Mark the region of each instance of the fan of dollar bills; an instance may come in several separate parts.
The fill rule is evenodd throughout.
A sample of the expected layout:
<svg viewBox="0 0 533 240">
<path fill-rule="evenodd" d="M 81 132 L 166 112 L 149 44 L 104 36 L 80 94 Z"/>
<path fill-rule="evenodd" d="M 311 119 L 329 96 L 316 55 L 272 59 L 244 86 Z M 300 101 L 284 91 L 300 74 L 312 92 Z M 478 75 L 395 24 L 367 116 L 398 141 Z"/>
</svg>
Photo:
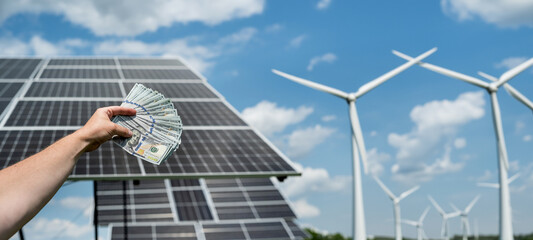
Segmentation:
<svg viewBox="0 0 533 240">
<path fill-rule="evenodd" d="M 142 159 L 155 164 L 159 164 L 167 159 L 178 147 L 181 142 L 182 124 L 181 119 L 171 100 L 165 97 L 160 93 L 141 84 L 135 84 L 121 105 L 121 106 L 135 109 L 138 113 L 134 116 L 115 116 L 112 121 L 131 130 L 134 134 L 129 138 L 115 138 L 114 142 L 121 146 L 127 152 Z"/>
</svg>

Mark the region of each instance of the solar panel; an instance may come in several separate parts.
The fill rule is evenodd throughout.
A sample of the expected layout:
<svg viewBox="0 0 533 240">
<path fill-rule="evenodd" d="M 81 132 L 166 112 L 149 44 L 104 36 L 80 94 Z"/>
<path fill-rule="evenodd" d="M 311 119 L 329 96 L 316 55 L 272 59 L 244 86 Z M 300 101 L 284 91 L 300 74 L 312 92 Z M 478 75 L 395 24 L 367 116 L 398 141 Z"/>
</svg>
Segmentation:
<svg viewBox="0 0 533 240">
<path fill-rule="evenodd" d="M 66 65 L 86 65 L 99 66 L 112 65 L 116 65 L 114 59 L 106 58 L 101 59 L 97 58 L 93 59 L 68 58 L 64 58 L 66 59 L 51 59 L 48 63 L 49 66 Z"/>
<path fill-rule="evenodd" d="M 181 116 L 185 116 L 182 119 L 184 126 L 244 126 L 246 125 L 242 119 L 238 116 L 223 103 L 221 102 L 174 102 L 174 105 L 178 111 Z"/>
<path fill-rule="evenodd" d="M 132 224 L 127 225 L 121 224 L 113 224 L 110 229 L 111 239 L 149 239 L 153 240 L 184 239 L 193 240 L 191 239 L 220 240 L 235 240 L 266 239 L 273 240 L 302 239 L 308 236 L 301 230 L 288 227 L 289 223 L 294 226 L 293 222 L 282 219 L 270 219 L 268 220 L 244 220 L 236 222 L 232 221 L 206 222 L 200 222 L 195 224 L 189 223 L 176 224 L 158 223 Z"/>
<path fill-rule="evenodd" d="M 0 100 L 0 114 L 4 111 L 9 104 L 10 102 L 10 100 Z"/>
<path fill-rule="evenodd" d="M 51 69 L 45 69 L 40 76 L 41 79 L 119 79 L 120 77 L 117 69 L 93 69 L 83 68 L 75 69 L 77 68 L 72 68 L 58 69 L 55 68 Z"/>
<path fill-rule="evenodd" d="M 99 101 L 95 102 L 87 101 L 19 101 L 4 126 L 83 126 L 92 115 L 98 107 L 115 106 L 122 104 L 118 101 Z"/>
<path fill-rule="evenodd" d="M 123 94 L 121 92 L 119 83 L 103 82 L 37 82 L 33 82 L 25 96 L 26 97 L 89 97 L 93 98 L 108 97 L 114 97 L 123 98 Z"/>
<path fill-rule="evenodd" d="M 119 65 L 111 65 L 116 59 L 106 58 L 55 58 L 47 60 L 40 69 L 33 69 L 39 79 L 30 79 L 27 83 L 30 87 L 22 89 L 22 82 L 14 83 L 5 81 L 0 83 L 0 101 L 6 100 L 3 106 L 7 106 L 9 98 L 15 96 L 13 92 L 23 93 L 12 101 L 13 107 L 4 113 L 4 121 L 0 122 L 0 160 L 0 166 L 7 167 L 35 153 L 83 125 L 97 108 L 110 105 L 118 105 L 125 95 L 133 86 L 134 82 L 126 82 L 128 73 L 153 74 L 162 78 L 170 77 L 170 80 L 141 80 L 146 86 L 162 92 L 165 96 L 172 98 L 184 122 L 184 129 L 181 146 L 167 161 L 160 165 L 154 165 L 140 160 L 126 153 L 112 143 L 106 143 L 100 149 L 82 156 L 69 178 L 73 180 L 96 179 L 192 178 L 209 177 L 284 176 L 299 175 L 284 156 L 265 139 L 245 123 L 222 97 L 204 80 L 199 78 L 177 60 L 159 59 L 117 59 L 122 64 L 128 65 L 128 69 L 121 69 Z M 196 199 L 198 192 L 182 191 L 175 191 L 175 198 L 194 198 L 191 203 L 198 204 L 202 200 Z M 17 63 L 29 64 L 36 59 L 10 59 L 0 61 L 0 68 L 10 66 Z M 201 204 L 190 214 L 190 218 L 209 218 Z M 254 216 L 262 215 L 263 208 L 256 208 Z M 178 80 L 193 77 L 197 80 Z M 134 68 L 141 65 L 141 69 Z"/>
<path fill-rule="evenodd" d="M 21 87 L 22 87 L 23 83 L 19 82 L 1 82 L 0 85 L 0 98 L 6 98 L 10 99 L 14 97 Z"/>
<path fill-rule="evenodd" d="M 149 220 L 153 222 L 184 222 L 213 220 L 264 219 L 277 218 L 292 219 L 297 218 L 279 191 L 268 178 L 242 178 L 238 179 L 215 179 L 145 180 L 137 181 L 136 185 L 131 181 L 127 181 L 124 189 L 121 181 L 96 181 L 97 221 L 99 225 L 105 225 L 115 222 L 129 222 L 134 223 Z M 139 208 L 155 214 L 147 216 L 139 213 Z M 127 215 L 117 213 L 122 209 L 127 209 Z M 233 184 L 230 188 L 228 183 Z"/>
<path fill-rule="evenodd" d="M 179 60 L 175 59 L 119 59 L 119 63 L 124 66 L 185 66 Z"/>
<path fill-rule="evenodd" d="M 218 98 L 205 84 L 201 83 L 141 83 L 144 85 L 155 90 L 161 92 L 165 96 L 169 98 Z M 123 83 L 127 93 L 132 89 L 135 83 Z"/>
<path fill-rule="evenodd" d="M 18 59 L 4 58 L 0 60 L 0 79 L 26 79 L 30 78 L 35 69 L 41 61 L 41 59 Z"/>
<path fill-rule="evenodd" d="M 195 79 L 201 79 L 190 70 L 184 69 L 122 69 L 125 78 L 128 79 L 168 79 L 179 80 L 188 79 L 186 80 Z"/>
</svg>

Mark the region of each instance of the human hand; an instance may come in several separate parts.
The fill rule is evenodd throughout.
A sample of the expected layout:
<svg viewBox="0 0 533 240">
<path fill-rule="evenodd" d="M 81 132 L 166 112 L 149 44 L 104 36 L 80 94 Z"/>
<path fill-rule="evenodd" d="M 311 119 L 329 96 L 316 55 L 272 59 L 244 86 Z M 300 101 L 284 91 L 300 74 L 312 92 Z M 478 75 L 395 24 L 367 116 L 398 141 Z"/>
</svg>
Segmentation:
<svg viewBox="0 0 533 240">
<path fill-rule="evenodd" d="M 117 106 L 113 106 L 109 107 L 98 108 L 92 116 L 83 127 L 74 133 L 80 137 L 82 141 L 86 142 L 87 146 L 83 151 L 88 152 L 95 150 L 103 143 L 113 138 L 113 136 L 130 137 L 132 136 L 132 132 L 128 129 L 112 122 L 111 118 L 116 115 L 136 115 L 136 110 L 129 108 Z"/>
</svg>

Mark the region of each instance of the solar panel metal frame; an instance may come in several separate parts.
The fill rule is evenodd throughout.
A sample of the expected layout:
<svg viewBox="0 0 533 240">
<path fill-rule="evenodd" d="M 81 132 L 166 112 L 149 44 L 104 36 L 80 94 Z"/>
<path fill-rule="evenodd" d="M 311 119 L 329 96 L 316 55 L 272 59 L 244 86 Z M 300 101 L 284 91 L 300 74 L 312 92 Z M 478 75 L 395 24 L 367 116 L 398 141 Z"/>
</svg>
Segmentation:
<svg viewBox="0 0 533 240">
<path fill-rule="evenodd" d="M 124 179 L 155 178 L 191 178 L 250 177 L 263 177 L 278 176 L 282 177 L 291 176 L 298 176 L 302 174 L 296 171 L 293 163 L 259 132 L 243 120 L 248 126 L 185 126 L 183 130 L 216 130 L 220 129 L 235 130 L 251 130 L 255 135 L 281 158 L 284 163 L 287 163 L 290 168 L 286 171 L 268 171 L 252 172 L 246 171 L 242 172 L 230 173 L 221 172 L 215 173 L 192 173 L 176 175 L 172 173 L 151 175 L 146 174 L 136 175 L 123 174 L 107 175 L 93 175 L 81 176 L 73 175 L 69 176 L 69 180 L 109 180 Z M 77 130 L 80 126 L 58 126 L 10 127 L 5 125 L 14 108 L 19 101 L 34 100 L 25 96 L 33 82 L 83 82 L 83 79 L 40 79 L 41 75 L 48 65 L 50 58 L 41 60 L 28 80 L 24 80 L 24 84 L 19 90 L 17 94 L 6 108 L 0 117 L 0 131 L 31 130 Z M 187 68 L 200 78 L 195 80 L 164 80 L 142 79 L 136 79 L 135 82 L 145 83 L 155 83 L 159 82 L 164 83 L 179 83 L 183 82 L 200 83 L 212 92 L 217 98 L 198 99 L 180 98 L 173 98 L 172 101 L 193 101 L 197 102 L 206 101 L 220 101 L 234 113 L 238 116 L 238 111 L 226 101 L 224 97 L 208 83 L 203 75 L 193 69 Z M 91 79 L 90 82 L 115 82 L 119 84 L 123 96 L 127 95 L 123 85 L 128 82 L 122 74 L 121 67 L 118 63 L 119 58 L 115 57 L 116 68 L 119 72 L 120 78 L 116 79 Z M 112 101 L 118 100 L 118 98 L 84 98 L 68 97 L 58 98 L 52 97 L 41 100 L 58 100 L 103 101 L 107 100 Z M 184 60 L 178 57 L 177 60 L 183 63 L 184 68 L 189 65 Z M 142 169 L 143 164 L 139 164 Z M 142 162 L 138 159 L 138 163 Z M 72 66 L 77 67 L 77 65 Z"/>
</svg>

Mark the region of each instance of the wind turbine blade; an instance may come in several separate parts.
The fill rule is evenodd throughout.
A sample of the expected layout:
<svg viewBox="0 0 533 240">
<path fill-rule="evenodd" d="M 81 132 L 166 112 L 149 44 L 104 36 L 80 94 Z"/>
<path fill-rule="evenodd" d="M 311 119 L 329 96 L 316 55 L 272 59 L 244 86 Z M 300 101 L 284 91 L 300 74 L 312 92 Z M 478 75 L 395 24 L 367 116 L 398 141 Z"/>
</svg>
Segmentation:
<svg viewBox="0 0 533 240">
<path fill-rule="evenodd" d="M 409 220 L 405 220 L 403 219 L 399 221 L 403 222 L 402 223 L 414 226 L 417 226 L 418 223 L 414 221 Z"/>
<path fill-rule="evenodd" d="M 421 224 L 424 220 L 426 216 L 430 209 L 429 205 L 424 211 L 420 218 L 419 219 L 419 223 Z"/>
<path fill-rule="evenodd" d="M 530 59 L 521 64 L 514 68 L 509 70 L 500 76 L 500 77 L 497 83 L 496 82 L 496 87 L 498 87 L 502 85 L 514 77 L 528 68 L 533 65 L 533 58 L 530 58 Z"/>
<path fill-rule="evenodd" d="M 512 176 L 512 177 L 508 179 L 508 184 L 510 184 L 511 183 L 519 177 L 520 177 L 520 173 L 518 173 Z"/>
<path fill-rule="evenodd" d="M 503 163 L 505 170 L 509 170 L 509 163 L 507 157 L 507 152 L 503 131 L 501 121 L 501 114 L 499 104 L 497 97 L 496 92 L 492 92 L 490 93 L 492 104 L 492 110 L 493 122 L 496 133 L 498 148 L 500 154 L 498 155 L 500 159 Z"/>
<path fill-rule="evenodd" d="M 507 92 L 513 97 L 528 107 L 532 110 L 533 110 L 533 102 L 509 84 L 504 84 L 504 87 Z"/>
<path fill-rule="evenodd" d="M 381 182 L 378 177 L 374 176 L 375 181 L 378 183 L 378 184 L 389 197 L 393 200 L 397 199 L 396 198 L 396 196 Z"/>
<path fill-rule="evenodd" d="M 444 216 L 446 214 L 443 210 L 431 196 L 428 196 L 428 198 L 431 202 L 433 205 L 442 216 Z"/>
<path fill-rule="evenodd" d="M 357 98 L 365 94 L 376 87 L 393 77 L 422 60 L 423 59 L 427 57 L 433 53 L 438 49 L 436 47 L 429 50 L 413 59 L 411 59 L 407 62 L 392 70 L 369 82 L 360 87 L 356 93 Z"/>
<path fill-rule="evenodd" d="M 355 103 L 354 101 L 349 101 L 349 105 L 350 119 L 353 133 L 356 139 L 356 143 L 360 153 L 362 162 L 363 164 L 364 173 L 366 174 L 368 173 L 367 164 L 367 158 L 365 145 L 359 120 L 356 108 Z"/>
<path fill-rule="evenodd" d="M 272 72 L 278 75 L 298 83 L 314 89 L 318 90 L 346 99 L 348 98 L 348 93 L 346 93 L 340 90 L 317 83 L 304 79 L 295 76 L 279 71 L 275 69 L 272 69 Z"/>
<path fill-rule="evenodd" d="M 479 200 L 480 196 L 481 195 L 477 195 L 465 209 L 465 213 L 468 214 L 472 208 L 476 203 Z"/>
<path fill-rule="evenodd" d="M 478 186 L 483 187 L 498 188 L 501 186 L 497 183 L 477 183 Z"/>
<path fill-rule="evenodd" d="M 526 97 L 521 93 L 509 84 L 508 85 L 507 83 L 503 85 L 506 91 L 513 97 L 528 107 L 532 110 L 533 110 L 533 102 Z M 478 74 L 492 81 L 496 82 L 499 80 L 495 77 L 482 72 L 478 72 Z"/>
<path fill-rule="evenodd" d="M 452 203 L 450 203 L 451 207 L 456 211 L 461 211 Z"/>
<path fill-rule="evenodd" d="M 399 201 L 403 199 L 414 192 L 420 188 L 420 186 L 416 186 L 400 194 L 399 199 Z"/>
<path fill-rule="evenodd" d="M 496 82 L 498 81 L 498 78 L 483 72 L 479 71 L 478 70 L 478 75 L 479 75 L 491 81 Z"/>
<path fill-rule="evenodd" d="M 421 62 L 417 63 L 422 67 L 426 68 L 427 69 L 447 76 L 461 80 L 480 87 L 487 88 L 489 87 L 489 84 L 479 79 L 463 74 L 447 69 L 432 64 Z M 397 51 L 393 51 L 394 54 L 406 60 L 409 60 L 413 58 L 409 56 Z"/>
</svg>

